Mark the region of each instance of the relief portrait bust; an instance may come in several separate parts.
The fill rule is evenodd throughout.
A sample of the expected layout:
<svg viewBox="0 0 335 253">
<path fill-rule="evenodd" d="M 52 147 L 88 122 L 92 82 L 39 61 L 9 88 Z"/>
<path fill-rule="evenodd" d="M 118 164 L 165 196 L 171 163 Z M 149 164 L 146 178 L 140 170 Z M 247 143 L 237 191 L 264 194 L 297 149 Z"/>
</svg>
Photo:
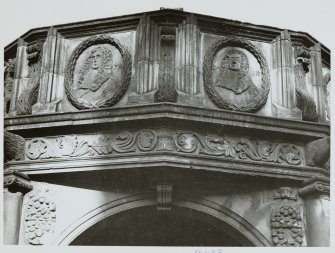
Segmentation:
<svg viewBox="0 0 335 253">
<path fill-rule="evenodd" d="M 69 61 L 66 76 L 65 89 L 69 100 L 77 109 L 101 108 L 111 106 L 119 101 L 128 87 L 130 81 L 131 71 L 131 55 L 120 44 L 110 37 L 106 35 L 100 35 L 91 37 L 80 44 L 73 53 Z"/>
<path fill-rule="evenodd" d="M 219 107 L 223 109 L 228 109 L 238 111 L 250 112 L 259 110 L 266 102 L 269 90 L 269 73 L 266 62 L 260 51 L 254 45 L 247 41 L 236 37 L 231 37 L 227 37 L 217 41 L 210 46 L 204 58 L 204 83 L 206 91 L 214 103 Z"/>
</svg>

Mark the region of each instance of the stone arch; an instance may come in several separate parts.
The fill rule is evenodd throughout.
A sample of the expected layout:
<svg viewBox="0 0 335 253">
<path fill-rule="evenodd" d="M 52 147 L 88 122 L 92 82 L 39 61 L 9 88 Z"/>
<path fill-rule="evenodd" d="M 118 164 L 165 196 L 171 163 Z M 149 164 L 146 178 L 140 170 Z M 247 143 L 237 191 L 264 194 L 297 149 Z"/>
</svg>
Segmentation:
<svg viewBox="0 0 335 253">
<path fill-rule="evenodd" d="M 245 246 L 273 246 L 256 228 L 243 218 L 232 211 L 211 201 L 210 201 L 196 197 L 174 200 L 171 207 L 176 210 L 178 214 L 186 216 L 193 212 L 197 218 L 209 224 L 214 225 L 218 228 L 225 231 L 227 230 Z M 133 209 L 151 206 L 156 206 L 157 202 L 155 197 L 151 194 L 139 194 L 118 199 L 105 204 L 89 212 L 65 229 L 52 243 L 52 245 L 69 245 L 79 236 L 85 231 L 99 222 L 116 214 Z"/>
</svg>

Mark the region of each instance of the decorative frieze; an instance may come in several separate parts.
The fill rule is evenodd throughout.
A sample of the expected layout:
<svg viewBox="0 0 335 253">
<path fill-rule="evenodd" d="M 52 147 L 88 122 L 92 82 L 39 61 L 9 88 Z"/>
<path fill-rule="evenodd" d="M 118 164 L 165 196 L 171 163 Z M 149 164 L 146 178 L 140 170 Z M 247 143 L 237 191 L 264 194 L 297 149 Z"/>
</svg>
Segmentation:
<svg viewBox="0 0 335 253">
<path fill-rule="evenodd" d="M 70 58 L 66 67 L 65 80 L 65 90 L 69 100 L 77 109 L 85 109 L 106 107 L 110 107 L 119 101 L 128 88 L 130 82 L 132 65 L 130 52 L 113 38 L 106 35 L 97 35 L 88 38 L 77 46 Z"/>
<path fill-rule="evenodd" d="M 52 199 L 52 192 L 50 189 L 43 187 L 39 187 L 39 188 L 29 193 L 26 200 L 24 204 L 25 211 L 24 220 L 25 238 L 28 243 L 34 245 L 43 245 L 47 244 L 50 236 L 53 232 L 55 227 L 56 217 L 56 207 L 55 203 Z"/>
<path fill-rule="evenodd" d="M 262 107 L 267 100 L 268 94 L 270 87 L 269 72 L 267 64 L 263 55 L 251 42 L 235 37 L 225 37 L 212 45 L 208 50 L 204 59 L 204 67 L 203 71 L 205 88 L 209 96 L 218 107 L 225 109 L 240 111 L 256 111 Z M 252 72 L 257 73 L 252 77 Z"/>
<path fill-rule="evenodd" d="M 304 165 L 304 158 L 303 149 L 299 146 L 293 144 L 283 143 L 272 143 L 265 141 L 254 140 L 243 137 L 204 135 L 193 132 L 175 131 L 158 131 L 149 129 L 135 132 L 125 131 L 118 134 L 75 135 L 47 138 L 37 138 L 27 141 L 26 146 L 26 158 L 30 160 L 73 157 L 87 157 L 116 154 L 121 153 L 169 151 L 214 156 L 234 159 L 258 161 L 292 165 Z"/>
<path fill-rule="evenodd" d="M 282 187 L 278 192 L 274 194 L 274 199 L 278 202 L 276 206 L 272 212 L 271 218 L 272 240 L 275 246 L 294 247 L 298 247 L 303 245 L 304 237 L 304 231 L 303 226 L 302 213 L 300 209 L 300 206 L 297 202 L 297 193 L 288 187 Z"/>
</svg>

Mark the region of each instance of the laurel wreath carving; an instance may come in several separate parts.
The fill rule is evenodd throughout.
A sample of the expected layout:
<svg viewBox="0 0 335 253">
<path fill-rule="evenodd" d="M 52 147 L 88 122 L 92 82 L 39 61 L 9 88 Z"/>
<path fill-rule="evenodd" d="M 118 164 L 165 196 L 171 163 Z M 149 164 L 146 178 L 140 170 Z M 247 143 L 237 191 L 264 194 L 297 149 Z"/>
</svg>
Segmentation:
<svg viewBox="0 0 335 253">
<path fill-rule="evenodd" d="M 129 85 L 131 79 L 132 65 L 131 55 L 128 49 L 123 47 L 119 42 L 107 35 L 97 35 L 88 38 L 76 47 L 69 60 L 67 64 L 65 75 L 65 91 L 69 101 L 79 110 L 94 108 L 93 106 L 84 105 L 77 100 L 73 93 L 73 80 L 76 63 L 81 54 L 88 48 L 94 45 L 101 44 L 109 44 L 115 47 L 119 51 L 121 55 L 123 60 L 123 64 L 121 72 L 121 82 L 116 91 L 115 94 L 108 99 L 106 101 L 103 105 L 99 106 L 100 108 L 109 107 L 113 105 L 119 101 L 122 97 L 126 91 Z"/>
<path fill-rule="evenodd" d="M 229 109 L 239 111 L 249 112 L 253 112 L 258 110 L 266 103 L 270 87 L 269 70 L 265 59 L 261 52 L 253 45 L 249 42 L 245 40 L 238 38 L 234 36 L 228 36 L 213 43 L 208 50 L 204 58 L 203 74 L 204 78 L 204 82 L 205 88 L 209 96 L 217 106 L 223 109 Z M 238 47 L 243 48 L 250 52 L 256 59 L 259 64 L 260 64 L 262 76 L 262 83 L 259 95 L 259 99 L 254 100 L 250 103 L 243 106 L 237 106 L 228 102 L 218 94 L 213 84 L 212 75 L 212 67 L 214 58 L 218 51 L 225 47 Z"/>
</svg>

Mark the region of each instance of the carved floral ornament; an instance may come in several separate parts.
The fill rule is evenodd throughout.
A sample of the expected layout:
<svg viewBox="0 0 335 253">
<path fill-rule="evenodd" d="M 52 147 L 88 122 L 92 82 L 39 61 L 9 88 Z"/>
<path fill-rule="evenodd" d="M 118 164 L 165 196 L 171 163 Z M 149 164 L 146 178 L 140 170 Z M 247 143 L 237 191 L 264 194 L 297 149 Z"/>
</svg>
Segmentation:
<svg viewBox="0 0 335 253">
<path fill-rule="evenodd" d="M 276 206 L 272 211 L 271 219 L 272 239 L 275 246 L 283 247 L 298 247 L 303 245 L 304 238 L 303 219 L 302 212 L 300 206 L 297 201 L 297 192 L 288 187 L 283 187 L 278 190 L 274 195 L 274 199 L 277 203 L 274 205 Z"/>
<path fill-rule="evenodd" d="M 129 85 L 131 77 L 131 56 L 128 50 L 123 47 L 119 42 L 107 35 L 96 35 L 88 38 L 78 45 L 72 54 L 68 62 L 65 75 L 65 90 L 69 100 L 77 109 L 84 109 L 110 107 L 119 101 L 126 91 Z"/>
<path fill-rule="evenodd" d="M 205 88 L 209 96 L 217 106 L 223 109 L 228 109 L 232 110 L 249 112 L 258 110 L 266 103 L 270 86 L 269 75 L 269 71 L 265 59 L 261 53 L 254 45 L 247 41 L 233 36 L 227 36 L 211 45 L 206 54 L 204 60 L 204 82 Z"/>
<path fill-rule="evenodd" d="M 304 157 L 302 148 L 294 144 L 280 143 L 271 143 L 264 141 L 257 141 L 242 137 L 219 136 L 213 135 L 203 135 L 198 133 L 177 131 L 161 132 L 148 129 L 135 132 L 125 131 L 118 134 L 109 134 L 87 135 L 78 136 L 76 135 L 62 136 L 54 138 L 44 139 L 38 138 L 28 141 L 26 145 L 26 157 L 30 160 L 58 158 L 73 157 L 91 157 L 105 155 L 110 155 L 123 153 L 142 152 L 167 151 L 214 156 L 233 159 L 258 161 L 292 165 L 304 165 Z"/>
<path fill-rule="evenodd" d="M 48 243 L 53 232 L 55 227 L 56 217 L 56 207 L 55 203 L 52 199 L 53 191 L 47 188 L 38 186 L 37 189 L 29 193 L 25 202 L 25 214 L 24 218 L 25 224 L 25 238 L 28 243 L 34 245 L 43 245 Z"/>
</svg>

